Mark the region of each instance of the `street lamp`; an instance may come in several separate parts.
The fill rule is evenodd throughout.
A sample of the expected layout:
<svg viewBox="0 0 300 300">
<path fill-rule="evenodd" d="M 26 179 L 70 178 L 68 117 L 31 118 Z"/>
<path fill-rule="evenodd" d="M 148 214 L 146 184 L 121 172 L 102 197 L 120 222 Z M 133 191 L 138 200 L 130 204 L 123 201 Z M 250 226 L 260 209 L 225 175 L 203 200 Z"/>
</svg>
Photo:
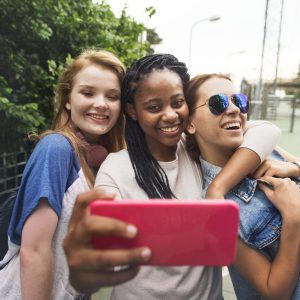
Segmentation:
<svg viewBox="0 0 300 300">
<path fill-rule="evenodd" d="M 192 41 L 192 36 L 194 28 L 200 23 L 207 21 L 212 22 L 213 22 L 217 21 L 221 19 L 221 16 L 212 16 L 207 18 L 201 19 L 193 23 L 190 30 L 189 43 L 189 70 L 191 66 L 191 57 Z"/>
</svg>

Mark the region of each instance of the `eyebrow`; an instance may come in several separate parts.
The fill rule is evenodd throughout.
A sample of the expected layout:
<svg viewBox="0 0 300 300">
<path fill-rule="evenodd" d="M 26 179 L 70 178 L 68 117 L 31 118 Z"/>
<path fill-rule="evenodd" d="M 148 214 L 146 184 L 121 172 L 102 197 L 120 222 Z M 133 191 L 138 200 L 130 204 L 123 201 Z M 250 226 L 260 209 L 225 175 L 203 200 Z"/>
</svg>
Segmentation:
<svg viewBox="0 0 300 300">
<path fill-rule="evenodd" d="M 80 88 L 88 88 L 95 89 L 95 87 L 91 85 L 83 84 L 79 85 Z"/>
<path fill-rule="evenodd" d="M 153 102 L 162 101 L 162 99 L 160 98 L 152 98 L 147 100 L 146 99 L 145 104 Z M 171 100 L 176 99 L 178 97 L 185 97 L 184 94 L 185 93 L 178 93 L 176 94 L 171 96 Z"/>
<path fill-rule="evenodd" d="M 98 88 L 92 85 L 85 84 L 81 84 L 80 86 L 79 84 L 79 88 L 88 88 L 96 90 Z M 119 89 L 112 88 L 107 90 L 110 92 L 115 92 L 119 93 L 122 91 Z"/>
</svg>

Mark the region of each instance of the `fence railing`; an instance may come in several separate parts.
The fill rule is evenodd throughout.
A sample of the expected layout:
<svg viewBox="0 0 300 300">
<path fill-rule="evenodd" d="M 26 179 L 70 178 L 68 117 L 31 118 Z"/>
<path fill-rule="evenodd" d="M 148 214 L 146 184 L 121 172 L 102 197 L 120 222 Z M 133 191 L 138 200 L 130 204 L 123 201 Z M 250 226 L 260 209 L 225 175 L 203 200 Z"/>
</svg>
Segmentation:
<svg viewBox="0 0 300 300">
<path fill-rule="evenodd" d="M 29 155 L 25 152 L 14 152 L 12 153 L 4 153 L 0 154 L 0 198 L 1 198 L 8 193 L 12 192 L 16 190 L 20 184 L 23 171 Z"/>
<path fill-rule="evenodd" d="M 280 127 L 283 131 L 291 133 L 299 131 L 300 121 L 300 100 L 296 98 L 292 97 L 278 98 L 280 97 L 270 97 L 267 102 L 251 100 L 250 105 L 250 111 L 247 116 L 251 119 L 265 119 L 271 121 Z"/>
</svg>

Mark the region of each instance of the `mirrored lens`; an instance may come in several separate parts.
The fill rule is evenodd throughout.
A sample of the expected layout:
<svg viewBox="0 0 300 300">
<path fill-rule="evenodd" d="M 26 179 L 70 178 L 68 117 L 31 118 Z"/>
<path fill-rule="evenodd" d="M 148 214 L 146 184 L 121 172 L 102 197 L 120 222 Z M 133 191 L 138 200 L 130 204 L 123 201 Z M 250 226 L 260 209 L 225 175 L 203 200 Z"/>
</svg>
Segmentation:
<svg viewBox="0 0 300 300">
<path fill-rule="evenodd" d="M 232 99 L 235 105 L 239 108 L 242 113 L 247 113 L 249 108 L 249 103 L 246 95 L 242 94 L 236 94 L 232 96 Z"/>
<path fill-rule="evenodd" d="M 218 115 L 222 114 L 227 108 L 229 104 L 227 96 L 222 94 L 216 94 L 218 95 L 214 95 L 209 99 L 208 104 L 210 110 L 213 114 Z"/>
</svg>

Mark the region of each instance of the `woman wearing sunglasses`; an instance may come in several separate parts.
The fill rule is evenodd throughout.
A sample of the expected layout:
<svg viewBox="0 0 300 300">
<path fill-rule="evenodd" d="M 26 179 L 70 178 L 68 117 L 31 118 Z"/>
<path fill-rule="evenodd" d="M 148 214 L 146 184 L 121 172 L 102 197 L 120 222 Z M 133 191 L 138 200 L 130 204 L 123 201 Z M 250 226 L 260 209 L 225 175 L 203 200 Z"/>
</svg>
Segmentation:
<svg viewBox="0 0 300 300">
<path fill-rule="evenodd" d="M 236 201 L 240 207 L 240 219 L 239 238 L 235 263 L 229 270 L 238 299 L 292 299 L 300 299 L 300 286 L 298 282 L 300 267 L 300 191 L 295 182 L 288 179 L 280 179 L 267 176 L 261 178 L 270 183 L 268 187 L 260 183 L 258 189 L 258 181 L 247 177 L 231 190 L 225 197 Z M 238 93 L 230 79 L 226 76 L 214 74 L 198 75 L 190 81 L 186 95 L 190 113 L 190 122 L 188 126 L 187 147 L 192 157 L 198 162 L 199 156 L 204 182 L 204 191 L 233 154 L 236 148 L 242 144 L 245 130 L 247 113 L 249 104 L 246 96 Z M 284 171 L 290 176 L 299 176 L 300 171 L 296 164 L 288 163 L 288 170 Z M 283 159 L 278 152 L 273 151 L 272 156 L 279 161 Z"/>
</svg>

